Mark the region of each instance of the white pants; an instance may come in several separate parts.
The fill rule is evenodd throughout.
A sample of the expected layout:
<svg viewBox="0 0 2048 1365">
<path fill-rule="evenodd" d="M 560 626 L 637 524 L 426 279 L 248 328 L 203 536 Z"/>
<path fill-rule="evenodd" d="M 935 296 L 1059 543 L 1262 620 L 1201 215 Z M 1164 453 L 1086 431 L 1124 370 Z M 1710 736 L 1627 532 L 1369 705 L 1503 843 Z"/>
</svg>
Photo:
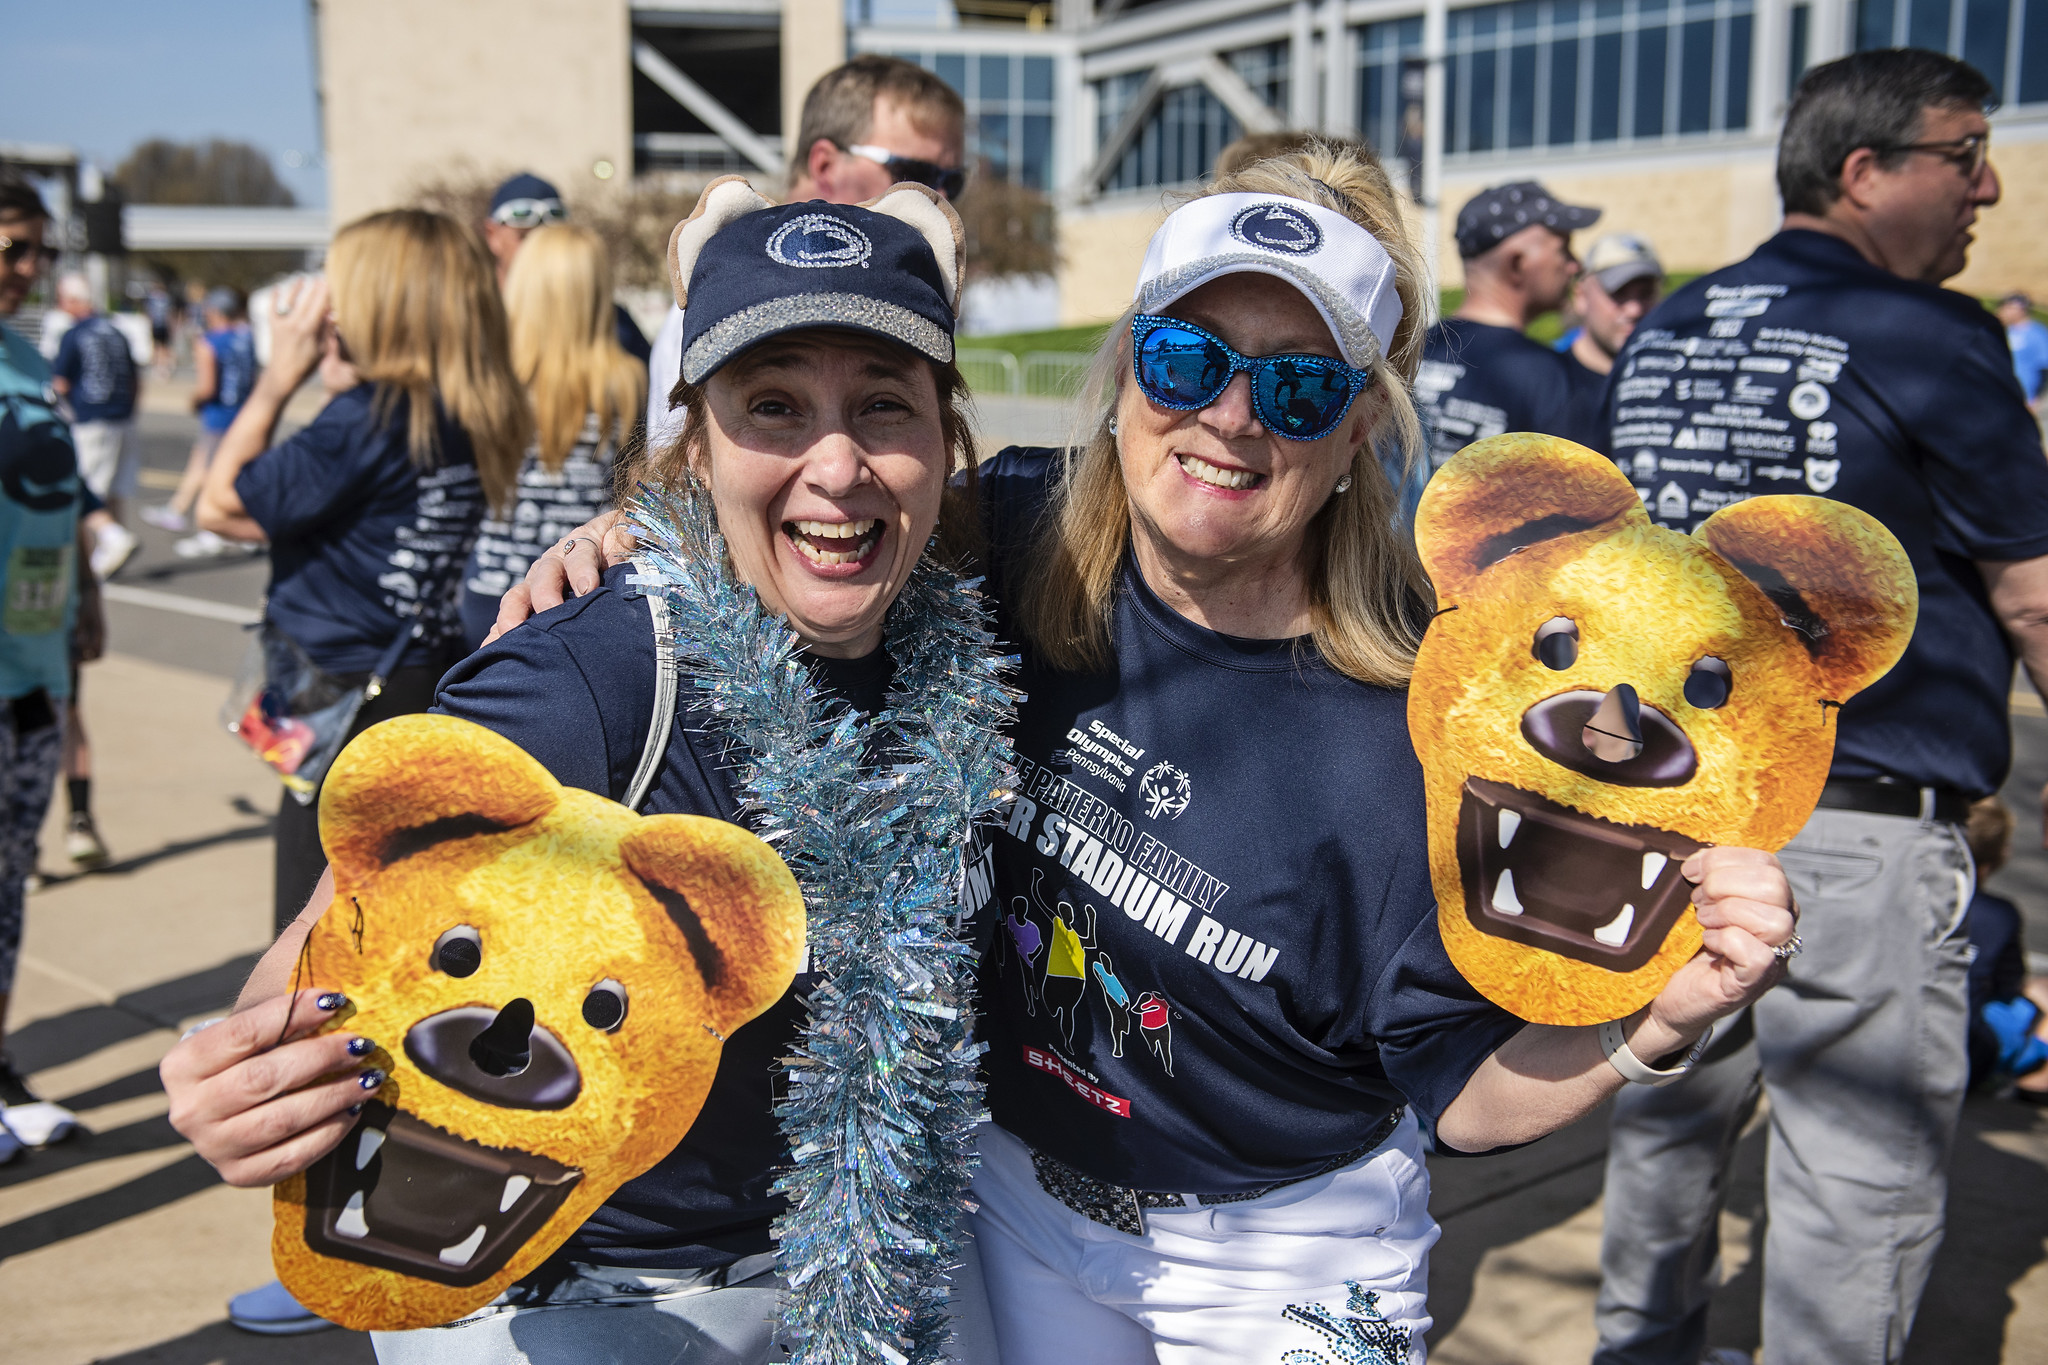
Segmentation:
<svg viewBox="0 0 2048 1365">
<path fill-rule="evenodd" d="M 1417 1122 L 1410 1113 L 1382 1147 L 1353 1165 L 1240 1203 L 1144 1211 L 1146 1236 L 1129 1236 L 1074 1213 L 1039 1187 L 1027 1146 L 994 1124 L 980 1130 L 982 1163 L 972 1190 L 981 1207 L 973 1221 L 1003 1365 L 1419 1365 L 1425 1356 L 1427 1257 L 1440 1232 L 1428 1212 L 1428 1180 Z"/>
<path fill-rule="evenodd" d="M 74 422 L 72 433 L 82 479 L 103 502 L 111 498 L 129 499 L 135 495 L 139 479 L 140 452 L 134 421 Z"/>
</svg>

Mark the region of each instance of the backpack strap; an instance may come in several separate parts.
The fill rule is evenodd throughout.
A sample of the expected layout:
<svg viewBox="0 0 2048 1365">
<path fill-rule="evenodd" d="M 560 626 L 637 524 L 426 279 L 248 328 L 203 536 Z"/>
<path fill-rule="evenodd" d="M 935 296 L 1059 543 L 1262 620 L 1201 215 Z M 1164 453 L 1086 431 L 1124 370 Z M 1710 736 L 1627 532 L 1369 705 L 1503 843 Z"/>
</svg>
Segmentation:
<svg viewBox="0 0 2048 1365">
<path fill-rule="evenodd" d="M 628 808 L 637 810 L 651 789 L 670 740 L 675 718 L 679 681 L 675 640 L 665 599 L 656 591 L 643 594 L 651 613 L 657 672 L 655 701 L 647 738 L 623 802 Z M 652 566 L 637 555 L 633 561 L 641 573 L 650 579 L 655 575 Z"/>
</svg>

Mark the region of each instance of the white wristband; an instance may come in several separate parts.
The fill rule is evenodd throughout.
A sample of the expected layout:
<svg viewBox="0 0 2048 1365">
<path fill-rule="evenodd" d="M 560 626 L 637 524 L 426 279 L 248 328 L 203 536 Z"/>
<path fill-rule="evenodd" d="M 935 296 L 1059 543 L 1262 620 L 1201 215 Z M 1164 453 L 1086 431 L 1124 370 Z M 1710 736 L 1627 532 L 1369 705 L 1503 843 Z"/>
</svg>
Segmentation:
<svg viewBox="0 0 2048 1365">
<path fill-rule="evenodd" d="M 1607 1021 L 1598 1026 L 1598 1035 L 1606 1060 L 1630 1083 L 1665 1086 L 1681 1078 L 1694 1068 L 1709 1046 L 1715 1030 L 1710 1026 L 1676 1066 L 1661 1070 L 1649 1066 L 1638 1057 L 1628 1045 L 1622 1021 Z"/>
</svg>

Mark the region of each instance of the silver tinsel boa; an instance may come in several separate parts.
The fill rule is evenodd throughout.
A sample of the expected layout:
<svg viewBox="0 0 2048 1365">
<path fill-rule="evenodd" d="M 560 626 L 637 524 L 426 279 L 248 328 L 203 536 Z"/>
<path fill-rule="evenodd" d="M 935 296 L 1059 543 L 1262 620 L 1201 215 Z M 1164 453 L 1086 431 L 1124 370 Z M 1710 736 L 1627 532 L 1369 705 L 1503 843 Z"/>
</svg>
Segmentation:
<svg viewBox="0 0 2048 1365">
<path fill-rule="evenodd" d="M 946 1275 L 958 1261 L 959 1225 L 972 1168 L 972 1129 L 986 1117 L 972 1039 L 972 961 L 957 903 L 970 824 L 988 813 L 1014 779 L 1006 733 L 1016 701 L 975 586 L 921 561 L 885 619 L 885 641 L 896 667 L 887 709 L 866 721 L 819 693 L 799 659 L 800 639 L 727 571 L 724 546 L 703 493 L 642 490 L 633 512 L 647 571 L 632 580 L 667 602 L 681 670 L 736 748 L 736 786 L 747 817 L 784 858 L 805 894 L 811 967 L 819 975 L 777 1112 L 793 1161 L 775 1187 L 790 1203 L 774 1227 L 789 1293 L 785 1322 L 801 1365 L 941 1361 L 948 1333 Z"/>
</svg>

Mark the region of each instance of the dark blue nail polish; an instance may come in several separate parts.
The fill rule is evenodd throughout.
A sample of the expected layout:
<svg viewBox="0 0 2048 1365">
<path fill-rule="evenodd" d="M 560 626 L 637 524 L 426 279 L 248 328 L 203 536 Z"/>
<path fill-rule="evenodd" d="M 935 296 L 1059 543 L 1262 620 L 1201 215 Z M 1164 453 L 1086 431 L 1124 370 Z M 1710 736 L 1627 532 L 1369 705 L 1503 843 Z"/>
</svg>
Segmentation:
<svg viewBox="0 0 2048 1365">
<path fill-rule="evenodd" d="M 373 1090 L 382 1084 L 386 1078 L 386 1074 L 381 1069 L 372 1067 L 359 1073 L 358 1082 L 361 1087 L 366 1090 Z"/>
<path fill-rule="evenodd" d="M 366 1037 L 354 1037 L 347 1043 L 346 1048 L 349 1055 L 357 1057 L 366 1056 L 375 1051 L 378 1045 Z"/>
<path fill-rule="evenodd" d="M 348 1003 L 346 996 L 339 992 L 326 992 L 317 997 L 315 1002 L 316 1007 L 324 1011 L 331 1011 L 336 1010 Z"/>
<path fill-rule="evenodd" d="M 349 1107 L 347 1112 L 352 1115 L 360 1115 L 365 1105 L 360 1102 Z"/>
</svg>

